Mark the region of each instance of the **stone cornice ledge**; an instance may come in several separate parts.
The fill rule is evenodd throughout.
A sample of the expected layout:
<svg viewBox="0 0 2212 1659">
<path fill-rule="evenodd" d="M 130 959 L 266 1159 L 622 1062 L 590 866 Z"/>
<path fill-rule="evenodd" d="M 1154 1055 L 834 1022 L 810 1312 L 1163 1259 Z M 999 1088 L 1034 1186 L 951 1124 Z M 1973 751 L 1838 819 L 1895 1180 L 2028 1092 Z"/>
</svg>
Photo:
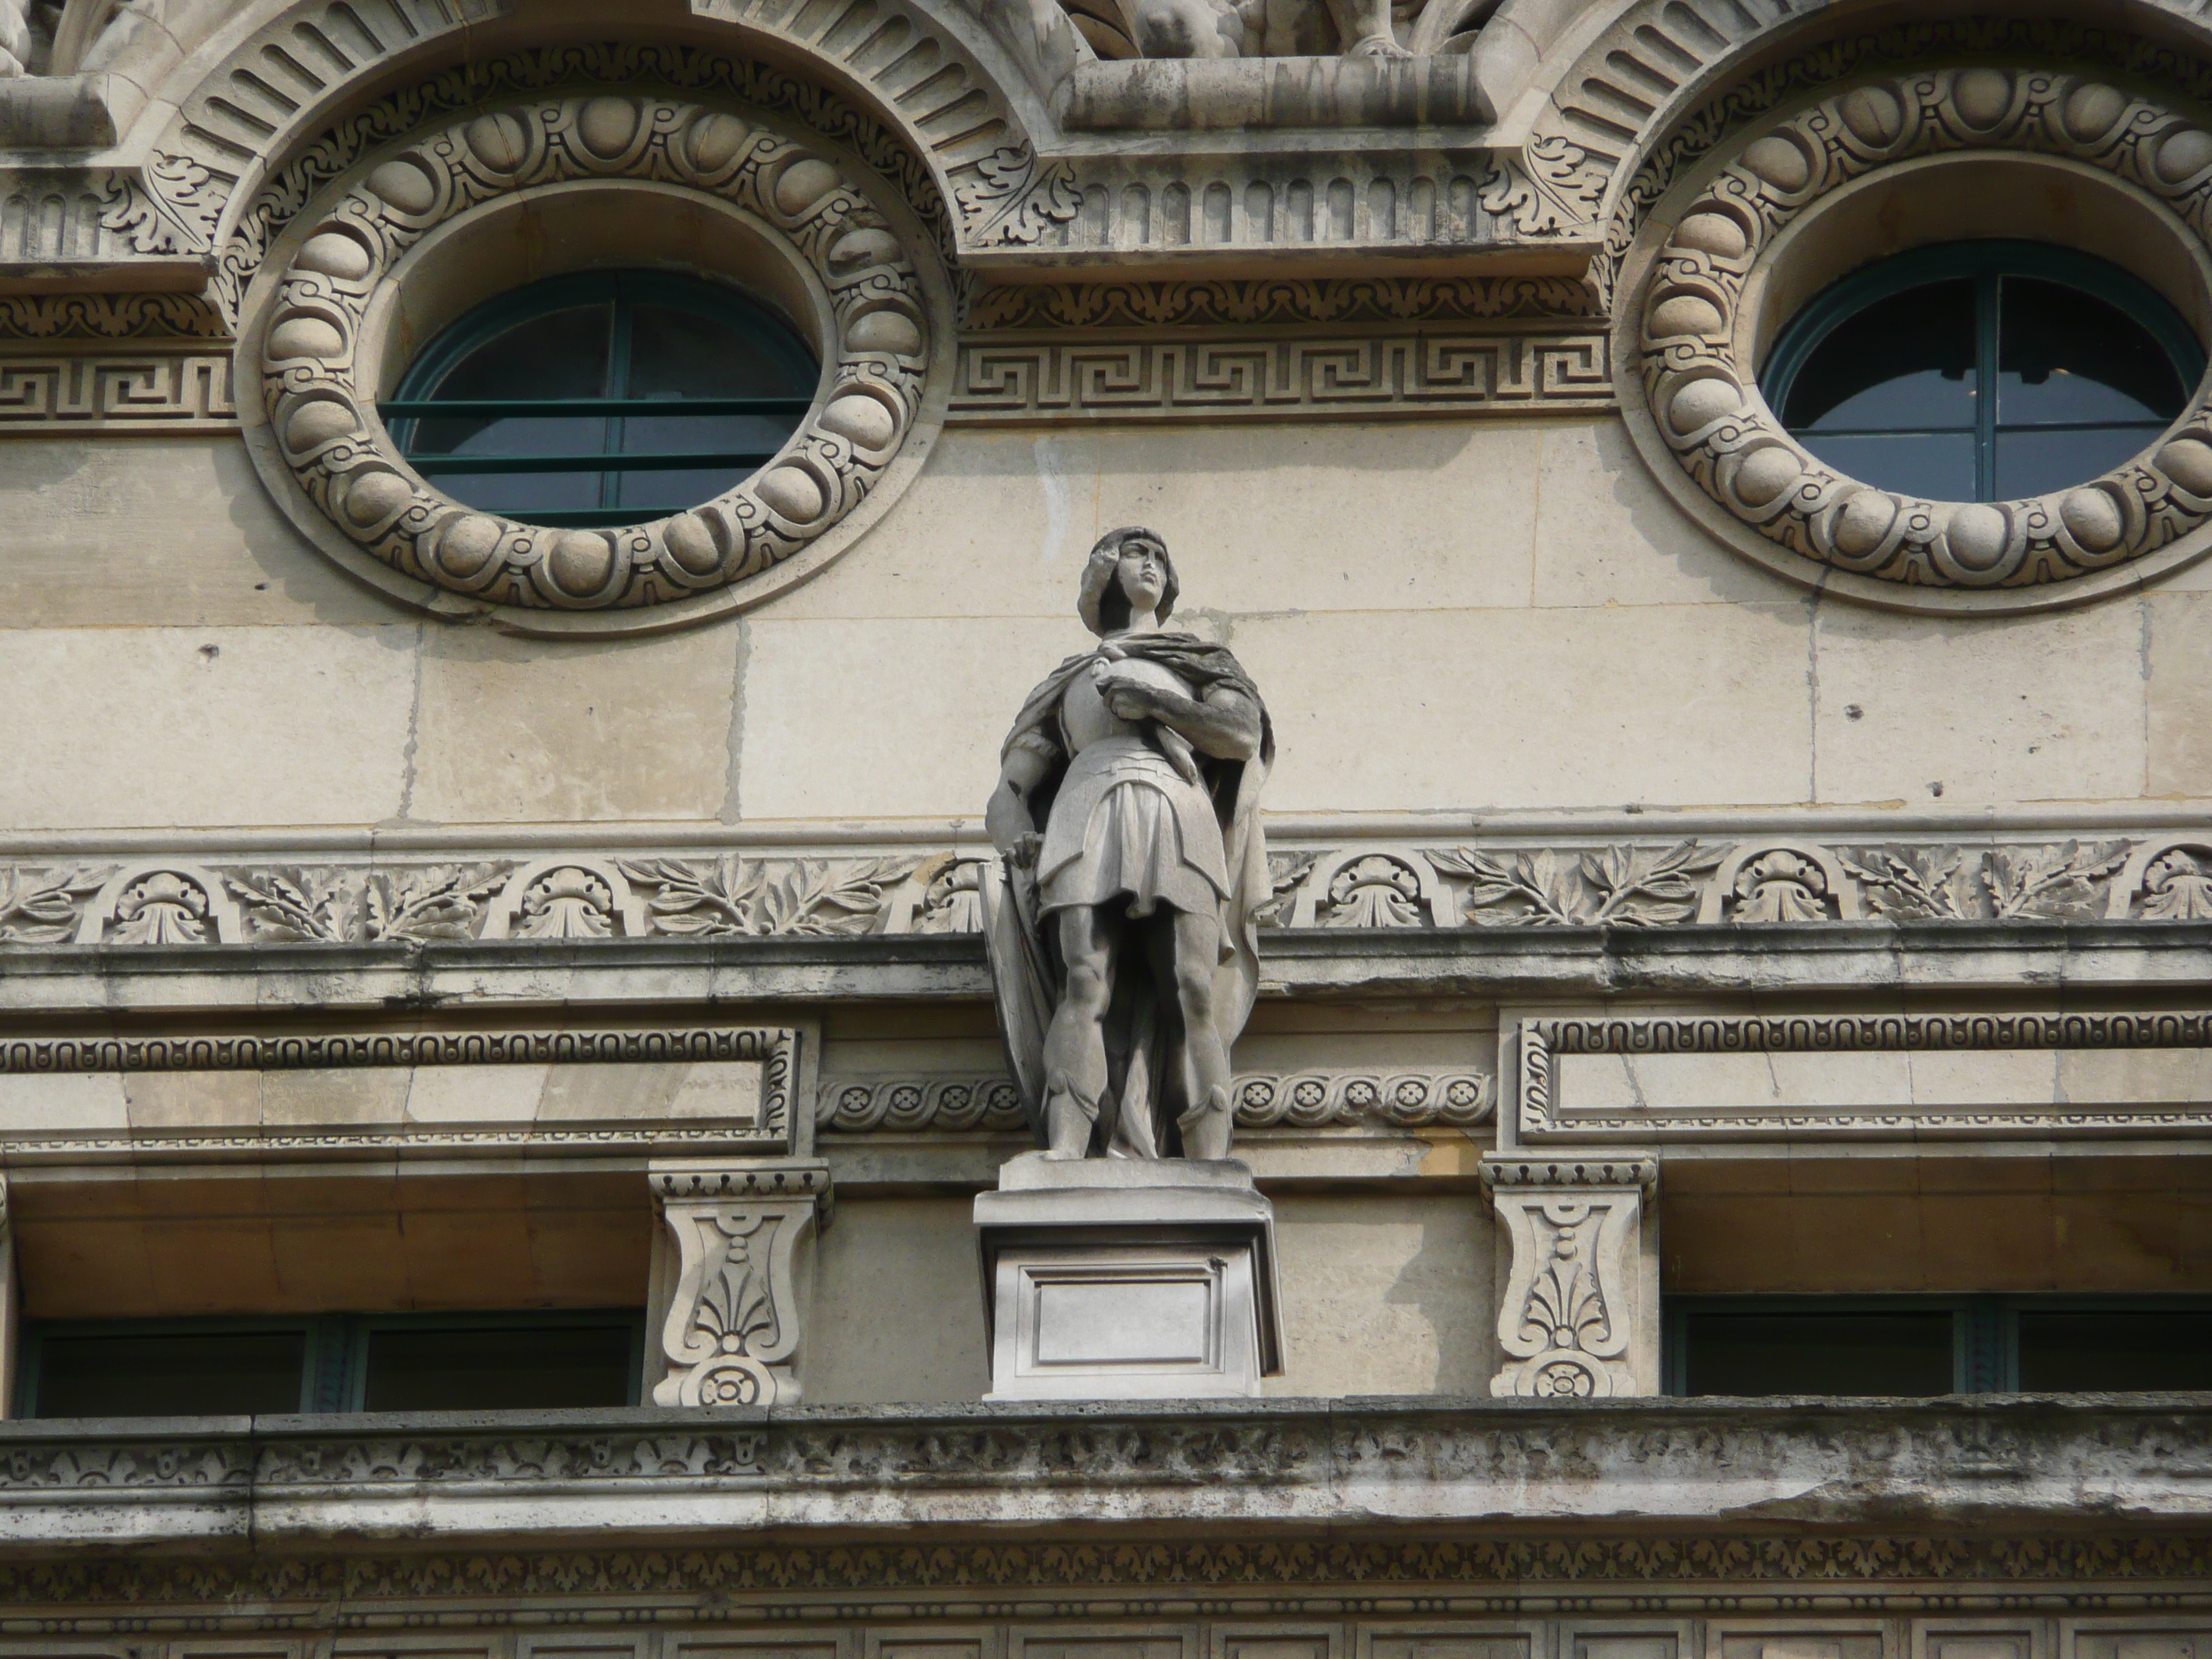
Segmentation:
<svg viewBox="0 0 2212 1659">
<path fill-rule="evenodd" d="M 1609 1527 L 1707 1533 L 2050 1531 L 2112 1538 L 2117 1529 L 2170 1529 L 2212 1516 L 2212 1395 L 2058 1399 L 2030 1396 L 1910 1401 L 1656 1400 L 1578 1402 L 1370 1400 L 794 1409 L 717 1413 L 671 1411 L 9 1424 L 0 1434 L 0 1553 L 18 1559 L 115 1545 L 283 1551 L 342 1541 L 538 1547 L 705 1540 L 859 1541 L 925 1527 L 1036 1537 L 1134 1530 L 1147 1535 L 1334 1532 L 1348 1527 L 1483 1528 L 1490 1534 Z"/>
<path fill-rule="evenodd" d="M 1897 921 L 1504 928 L 1272 929 L 1261 933 L 1263 995 L 1378 994 L 1546 997 L 1651 994 L 2016 990 L 2080 1006 L 2153 988 L 2193 992 L 2212 979 L 2212 921 Z M 331 945 L 264 943 L 239 945 L 16 945 L 0 952 L 0 1013 L 61 1015 L 214 1008 L 427 1012 L 491 1000 L 510 1007 L 556 1004 L 732 1006 L 794 1000 L 988 998 L 990 988 L 982 939 L 973 933 L 812 938 L 544 939 Z"/>
</svg>

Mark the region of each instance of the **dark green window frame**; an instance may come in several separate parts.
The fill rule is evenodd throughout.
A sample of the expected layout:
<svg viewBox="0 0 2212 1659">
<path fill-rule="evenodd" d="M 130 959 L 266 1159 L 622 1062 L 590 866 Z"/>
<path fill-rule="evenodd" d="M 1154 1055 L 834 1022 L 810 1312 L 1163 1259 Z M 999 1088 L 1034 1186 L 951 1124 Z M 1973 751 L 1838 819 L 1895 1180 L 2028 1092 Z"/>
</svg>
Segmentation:
<svg viewBox="0 0 2212 1659">
<path fill-rule="evenodd" d="M 1759 377 L 1761 394 L 1778 420 L 1784 417 L 1796 377 L 1816 350 L 1841 324 L 1881 301 L 1934 283 L 1968 277 L 1976 281 L 1976 500 L 1993 501 L 1998 423 L 1996 388 L 2000 279 L 2005 276 L 2039 279 L 2069 287 L 2109 303 L 2142 326 L 2172 361 L 2185 392 L 2193 391 L 2205 377 L 2206 348 L 2173 305 L 2150 286 L 2111 262 L 2057 245 L 1993 238 L 1939 245 L 1883 258 L 1848 274 L 1817 295 L 1780 331 Z M 2144 448 L 2165 428 L 2145 423 Z M 1838 430 L 1819 435 L 1838 437 L 1859 434 Z"/>
<path fill-rule="evenodd" d="M 1695 1314 L 1776 1315 L 1947 1314 L 1951 1317 L 1952 1391 L 1959 1395 L 2019 1392 L 2019 1319 L 2026 1313 L 2212 1313 L 2212 1295 L 2184 1293 L 1791 1295 L 1762 1294 L 1662 1297 L 1662 1390 L 1670 1396 L 1687 1395 L 1687 1322 Z"/>
<path fill-rule="evenodd" d="M 368 1377 L 367 1363 L 372 1334 L 387 1331 L 458 1331 L 626 1328 L 629 1333 L 628 1406 L 637 1406 L 644 1358 L 645 1318 L 637 1309 L 560 1310 L 471 1312 L 347 1314 L 298 1316 L 203 1316 L 166 1319 L 24 1322 L 12 1413 L 18 1418 L 36 1418 L 45 1342 L 51 1338 L 132 1338 L 298 1333 L 304 1336 L 304 1358 L 297 1410 L 304 1413 L 347 1413 L 364 1411 Z"/>
<path fill-rule="evenodd" d="M 605 527 L 643 523 L 697 503 L 685 502 L 653 510 L 611 504 L 617 475 L 627 471 L 759 468 L 779 452 L 716 450 L 622 453 L 623 420 L 629 416 L 783 415 L 801 417 L 812 407 L 813 397 L 691 398 L 440 399 L 434 390 L 465 357 L 501 334 L 541 314 L 604 302 L 614 307 L 610 383 L 621 387 L 629 380 L 632 306 L 653 302 L 697 312 L 702 290 L 712 290 L 716 315 L 751 329 L 814 377 L 821 373 L 813 354 L 782 320 L 740 293 L 701 278 L 644 270 L 587 271 L 535 283 L 476 307 L 436 337 L 408 368 L 391 399 L 379 402 L 378 411 L 404 458 L 425 478 L 461 475 L 598 471 L 601 505 L 592 508 L 541 509 L 529 514 L 529 522 L 553 527 Z M 599 452 L 504 456 L 413 453 L 420 420 L 444 416 L 599 416 L 604 420 Z"/>
</svg>

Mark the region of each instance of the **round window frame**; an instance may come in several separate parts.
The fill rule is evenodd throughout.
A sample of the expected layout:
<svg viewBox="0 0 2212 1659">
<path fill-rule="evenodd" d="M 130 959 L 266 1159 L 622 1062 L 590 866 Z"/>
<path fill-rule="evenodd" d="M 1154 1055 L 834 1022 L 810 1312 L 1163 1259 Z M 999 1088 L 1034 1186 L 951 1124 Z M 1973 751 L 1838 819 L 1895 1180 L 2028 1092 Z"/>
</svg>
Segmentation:
<svg viewBox="0 0 2212 1659">
<path fill-rule="evenodd" d="M 2111 473 L 2045 496 L 1996 503 L 1923 501 L 1850 478 L 1818 461 L 1784 429 L 1751 372 L 1790 315 L 1866 256 L 1837 260 L 1838 227 L 1864 238 L 1912 191 L 1997 172 L 2016 175 L 1992 222 L 1909 232 L 1880 251 L 2001 235 L 2044 240 L 2024 199 L 2070 191 L 2075 219 L 2129 228 L 2124 267 L 2167 300 L 2198 332 L 2212 319 L 2212 135 L 2200 119 L 2089 75 L 1974 65 L 1865 77 L 1731 136 L 1683 175 L 1636 233 L 1625 259 L 1613 333 L 1614 373 L 1626 426 L 1655 478 L 1723 544 L 1799 586 L 1889 609 L 1928 614 L 2015 613 L 2063 608 L 2138 586 L 2212 553 L 2212 373 L 2192 388 L 2188 409 L 2138 458 Z M 1698 380 L 1711 380 L 1683 406 L 1675 400 Z"/>
<path fill-rule="evenodd" d="M 751 608 L 810 578 L 867 532 L 918 475 L 942 426 L 952 377 L 951 287 L 931 240 L 908 204 L 867 166 L 840 148 L 750 107 L 613 88 L 519 100 L 410 134 L 368 154 L 307 202 L 261 260 L 240 307 L 240 380 L 261 395 L 240 400 L 247 451 L 283 512 L 319 550 L 370 585 L 436 615 L 489 617 L 507 632 L 550 637 L 649 634 Z M 374 407 L 432 337 L 475 305 L 529 280 L 581 270 L 657 265 L 714 271 L 782 317 L 817 350 L 823 373 L 812 408 L 776 459 L 711 503 L 638 526 L 591 530 L 534 526 L 459 503 L 410 469 Z M 286 320 L 305 314 L 339 336 L 339 350 L 303 364 L 271 337 Z M 315 270 L 315 239 L 334 229 L 372 250 L 367 271 Z M 308 397 L 336 403 L 345 429 L 302 446 L 289 422 Z M 359 522 L 347 477 L 390 473 L 382 510 Z M 459 522 L 491 550 L 472 572 L 441 564 Z M 530 215 L 556 216 L 568 234 L 515 235 Z M 507 166 L 484 166 L 486 147 Z"/>
<path fill-rule="evenodd" d="M 763 326 L 781 335 L 777 349 L 793 349 L 804 360 L 804 375 L 811 384 L 793 400 L 805 404 L 801 422 L 821 395 L 822 356 L 811 341 L 773 307 L 734 283 L 696 271 L 645 266 L 595 266 L 540 278 L 477 304 L 431 339 L 399 375 L 388 402 L 434 404 L 434 389 L 474 353 L 530 320 L 584 304 L 658 304 L 719 320 Z M 434 414 L 391 417 L 380 409 L 380 417 L 405 460 L 430 459 L 411 452 L 412 428 Z M 687 398 L 667 399 L 669 413 L 681 412 Z M 649 517 L 591 528 L 618 528 L 650 520 Z M 517 404 L 549 401 L 518 398 Z M 599 468 L 599 476 L 623 469 Z M 697 303 L 702 289 L 708 304 Z"/>
<path fill-rule="evenodd" d="M 1843 275 L 1818 293 L 1783 325 L 1754 376 L 1760 395 L 1794 438 L 1798 434 L 1785 422 L 1790 396 L 1798 375 L 1835 330 L 1874 305 L 1938 283 L 1990 276 L 2045 282 L 2103 301 L 2142 329 L 2166 356 L 2185 390 L 2185 410 L 2190 389 L 2203 384 L 2208 365 L 2207 348 L 2172 303 L 2150 284 L 2108 258 L 2064 245 L 2008 238 L 1981 238 L 1927 245 L 1881 256 Z"/>
</svg>

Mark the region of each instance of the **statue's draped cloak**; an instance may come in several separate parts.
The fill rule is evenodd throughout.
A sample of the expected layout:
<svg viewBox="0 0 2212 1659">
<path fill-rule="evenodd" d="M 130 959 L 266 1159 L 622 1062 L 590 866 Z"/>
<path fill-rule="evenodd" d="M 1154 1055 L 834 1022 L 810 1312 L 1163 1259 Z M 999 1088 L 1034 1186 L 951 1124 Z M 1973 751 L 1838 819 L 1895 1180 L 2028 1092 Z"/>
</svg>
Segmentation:
<svg viewBox="0 0 2212 1659">
<path fill-rule="evenodd" d="M 1178 764 L 1194 763 L 1222 833 L 1230 889 L 1222 913 L 1222 956 L 1215 969 L 1215 1013 L 1224 1046 L 1233 1043 L 1249 1018 L 1258 982 L 1256 917 L 1273 893 L 1257 801 L 1273 755 L 1273 729 L 1259 690 L 1227 649 L 1182 632 L 1125 635 L 1112 643 L 1120 657 L 1155 662 L 1180 678 L 1201 702 L 1216 687 L 1231 686 L 1250 701 L 1262 725 L 1259 751 L 1249 763 L 1211 758 L 1152 721 L 1142 722 L 1146 741 Z M 1041 919 L 1035 871 L 989 868 L 982 890 L 985 926 L 1000 1021 L 1017 1087 L 1042 1139 L 1045 1090 L 1043 1042 L 1065 979 L 1055 931 Z M 1099 1113 L 1109 1154 L 1157 1158 L 1171 1149 L 1174 1121 L 1193 1103 L 1182 1098 L 1181 1024 L 1171 987 L 1151 995 L 1137 961 L 1123 962 L 1105 1036 L 1110 1084 Z M 1062 701 L 1073 681 L 1107 654 L 1102 647 L 1065 660 L 1028 696 L 1002 747 L 1002 758 L 1024 748 L 1047 760 L 1046 775 L 1028 798 L 1034 828 L 1042 835 L 1073 752 L 1061 722 Z"/>
</svg>

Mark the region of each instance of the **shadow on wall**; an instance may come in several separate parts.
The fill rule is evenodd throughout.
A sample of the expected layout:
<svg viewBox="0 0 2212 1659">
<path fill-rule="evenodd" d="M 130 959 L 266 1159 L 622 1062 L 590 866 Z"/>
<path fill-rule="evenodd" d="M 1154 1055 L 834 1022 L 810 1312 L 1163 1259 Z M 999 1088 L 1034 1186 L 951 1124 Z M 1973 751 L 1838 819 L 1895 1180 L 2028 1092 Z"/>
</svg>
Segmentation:
<svg viewBox="0 0 2212 1659">
<path fill-rule="evenodd" d="M 1268 1385 L 1271 1395 L 1315 1397 L 1364 1395 L 1481 1395 L 1497 1368 L 1492 1261 L 1493 1226 L 1480 1194 L 1450 1193 L 1431 1196 L 1392 1198 L 1285 1194 L 1275 1199 L 1288 1352 L 1286 1375 Z"/>
</svg>

